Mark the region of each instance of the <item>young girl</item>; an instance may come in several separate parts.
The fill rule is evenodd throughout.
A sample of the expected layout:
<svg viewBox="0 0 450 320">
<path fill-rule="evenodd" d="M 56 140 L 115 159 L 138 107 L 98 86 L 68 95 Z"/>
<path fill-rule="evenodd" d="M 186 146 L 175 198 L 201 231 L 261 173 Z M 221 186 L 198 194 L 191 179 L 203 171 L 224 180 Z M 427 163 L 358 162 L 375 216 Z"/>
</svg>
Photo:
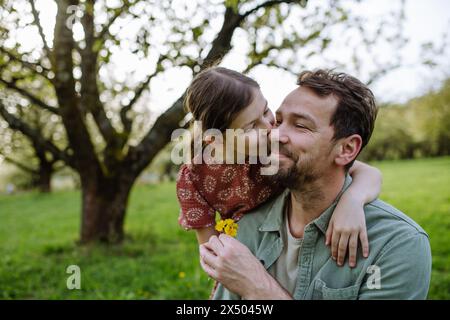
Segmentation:
<svg viewBox="0 0 450 320">
<path fill-rule="evenodd" d="M 190 164 L 181 166 L 177 181 L 177 196 L 181 207 L 179 223 L 186 230 L 195 229 L 199 244 L 207 242 L 211 236 L 217 234 L 215 230 L 216 212 L 224 219 L 231 218 L 237 221 L 244 214 L 284 191 L 267 182 L 260 172 L 261 165 L 255 164 L 203 164 Z M 201 121 L 203 131 L 214 127 L 224 133 L 226 129 L 242 129 L 247 134 L 263 129 L 271 130 L 274 118 L 258 85 L 254 80 L 240 73 L 221 67 L 213 67 L 203 71 L 195 77 L 187 91 L 185 102 L 186 110 L 192 113 L 194 120 Z M 326 235 L 326 245 L 332 244 L 332 257 L 339 265 L 343 264 L 347 250 L 349 235 L 358 235 L 362 245 L 363 256 L 367 257 L 369 252 L 363 205 L 377 198 L 381 187 L 381 174 L 377 169 L 356 161 L 349 172 L 354 181 L 341 198 L 330 221 Z M 350 267 L 356 264 L 356 248 L 350 248 L 351 252 L 349 261 Z"/>
</svg>

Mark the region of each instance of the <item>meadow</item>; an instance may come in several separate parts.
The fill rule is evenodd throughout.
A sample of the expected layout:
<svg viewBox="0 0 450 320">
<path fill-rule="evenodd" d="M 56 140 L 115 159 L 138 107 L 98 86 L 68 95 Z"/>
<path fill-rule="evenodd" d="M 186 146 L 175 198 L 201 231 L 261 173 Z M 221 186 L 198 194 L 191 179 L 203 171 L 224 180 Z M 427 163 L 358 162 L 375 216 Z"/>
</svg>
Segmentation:
<svg viewBox="0 0 450 320">
<path fill-rule="evenodd" d="M 127 237 L 123 244 L 111 247 L 96 245 L 81 247 L 77 245 L 80 222 L 80 191 L 59 191 L 46 195 L 33 192 L 10 195 L 0 195 L 0 299 L 208 299 L 212 284 L 199 267 L 195 235 L 180 228 L 177 223 L 178 211 L 174 183 L 164 183 L 157 185 L 139 185 L 134 188 L 129 204 L 125 225 Z M 433 258 L 433 271 L 429 299 L 450 299 L 450 157 L 443 158 L 378 162 L 373 164 L 382 170 L 384 180 L 381 198 L 408 214 L 424 228 L 430 236 Z M 66 286 L 66 268 L 70 265 L 78 265 L 81 269 L 81 290 L 68 290 Z"/>
</svg>

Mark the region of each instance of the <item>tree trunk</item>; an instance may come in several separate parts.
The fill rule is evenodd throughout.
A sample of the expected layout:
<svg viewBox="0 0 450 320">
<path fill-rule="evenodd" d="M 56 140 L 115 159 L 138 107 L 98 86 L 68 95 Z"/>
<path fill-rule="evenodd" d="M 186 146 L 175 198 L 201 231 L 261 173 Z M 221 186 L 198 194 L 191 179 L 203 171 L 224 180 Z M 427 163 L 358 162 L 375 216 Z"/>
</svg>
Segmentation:
<svg viewBox="0 0 450 320">
<path fill-rule="evenodd" d="M 82 181 L 82 210 L 81 233 L 80 240 L 81 244 L 96 242 L 111 243 L 120 243 L 124 237 L 124 219 L 129 196 L 131 188 L 135 179 L 119 179 L 101 179 L 96 184 L 91 181 L 96 179 Z"/>
<path fill-rule="evenodd" d="M 40 192 L 45 193 L 49 193 L 51 190 L 51 179 L 53 172 L 53 164 L 48 162 L 44 162 L 40 161 L 39 166 L 39 170 L 37 173 L 34 183 L 34 187 L 38 188 Z"/>
<path fill-rule="evenodd" d="M 33 187 L 38 188 L 40 192 L 47 193 L 51 192 L 51 178 L 54 171 L 54 167 L 55 161 L 50 161 L 47 157 L 46 151 L 33 140 L 32 143 L 36 157 L 38 158 L 38 166 L 37 170 L 34 175 L 35 177 L 33 183 Z"/>
</svg>

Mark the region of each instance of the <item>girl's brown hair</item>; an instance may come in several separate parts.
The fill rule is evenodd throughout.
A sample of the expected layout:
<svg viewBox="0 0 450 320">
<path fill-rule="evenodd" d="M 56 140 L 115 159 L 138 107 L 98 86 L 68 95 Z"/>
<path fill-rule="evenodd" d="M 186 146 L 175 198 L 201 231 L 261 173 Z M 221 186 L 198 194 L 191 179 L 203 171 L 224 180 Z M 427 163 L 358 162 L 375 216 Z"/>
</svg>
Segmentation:
<svg viewBox="0 0 450 320">
<path fill-rule="evenodd" d="M 213 128 L 223 131 L 228 128 L 236 116 L 241 111 L 251 103 L 254 97 L 253 90 L 259 88 L 258 82 L 238 72 L 221 67 L 211 67 L 201 72 L 195 77 L 187 90 L 184 105 L 186 111 L 192 113 L 194 120 L 202 122 L 202 130 Z"/>
</svg>

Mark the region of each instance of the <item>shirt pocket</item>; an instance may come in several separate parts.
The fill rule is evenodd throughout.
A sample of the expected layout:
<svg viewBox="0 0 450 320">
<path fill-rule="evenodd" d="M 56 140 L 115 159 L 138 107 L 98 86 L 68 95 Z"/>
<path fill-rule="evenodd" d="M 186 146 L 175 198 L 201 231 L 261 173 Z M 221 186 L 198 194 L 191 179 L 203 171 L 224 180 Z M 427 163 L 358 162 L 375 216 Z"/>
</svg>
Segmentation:
<svg viewBox="0 0 450 320">
<path fill-rule="evenodd" d="M 360 287 L 358 284 L 353 285 L 348 287 L 340 288 L 329 288 L 324 281 L 320 279 L 316 279 L 314 283 L 313 299 L 318 300 L 355 300 L 358 298 L 358 294 Z"/>
</svg>

